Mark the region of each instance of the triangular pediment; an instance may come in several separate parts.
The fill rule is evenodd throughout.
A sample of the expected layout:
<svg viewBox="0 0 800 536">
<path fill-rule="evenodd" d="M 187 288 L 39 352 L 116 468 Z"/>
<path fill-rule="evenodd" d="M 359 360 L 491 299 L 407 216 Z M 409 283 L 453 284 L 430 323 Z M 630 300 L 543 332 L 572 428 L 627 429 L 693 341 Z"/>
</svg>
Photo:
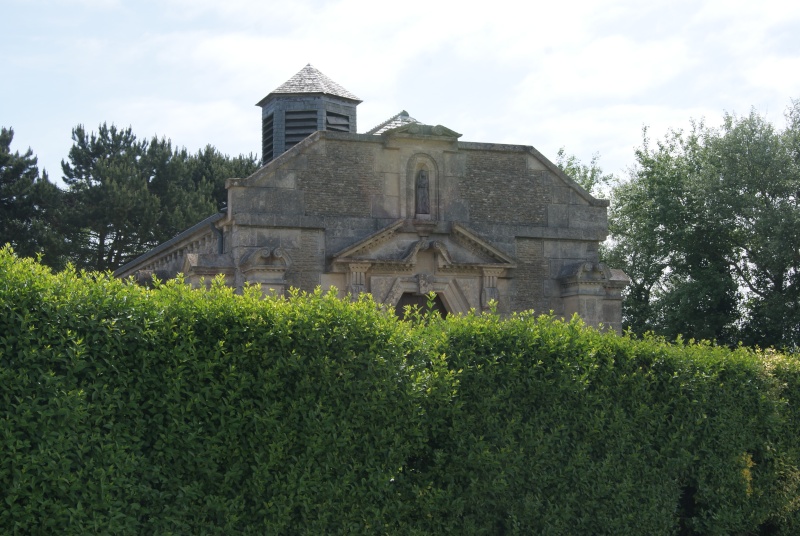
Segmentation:
<svg viewBox="0 0 800 536">
<path fill-rule="evenodd" d="M 420 124 L 420 122 L 409 115 L 407 111 L 403 110 L 402 111 L 367 131 L 366 134 L 375 135 L 379 135 L 402 126 L 414 123 Z"/>
<path fill-rule="evenodd" d="M 350 264 L 364 264 L 374 267 L 394 268 L 402 270 L 411 270 L 416 266 L 418 257 L 425 252 L 431 252 L 435 256 L 437 269 L 443 271 L 459 271 L 492 268 L 503 269 L 514 268 L 516 264 L 515 260 L 472 231 L 461 225 L 453 223 L 445 233 L 431 222 L 419 222 L 412 220 L 400 220 L 392 224 L 343 250 L 333 256 L 332 261 L 335 271 L 347 271 Z"/>
<path fill-rule="evenodd" d="M 437 137 L 451 139 L 458 139 L 463 135 L 441 125 L 426 125 L 419 123 L 409 123 L 386 131 L 382 134 L 385 136 L 405 135 L 417 137 L 415 136 Z"/>
</svg>

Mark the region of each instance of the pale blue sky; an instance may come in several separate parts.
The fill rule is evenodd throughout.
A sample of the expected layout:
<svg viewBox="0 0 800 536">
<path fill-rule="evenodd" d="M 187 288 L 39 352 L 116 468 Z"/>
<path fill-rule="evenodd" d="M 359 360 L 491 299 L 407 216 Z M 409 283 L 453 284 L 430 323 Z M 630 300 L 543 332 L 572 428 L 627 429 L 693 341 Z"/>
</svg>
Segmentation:
<svg viewBox="0 0 800 536">
<path fill-rule="evenodd" d="M 61 176 L 60 161 L 68 156 L 71 129 L 79 123 L 94 131 L 102 121 L 131 127 L 139 137 L 164 136 L 194 152 L 209 143 L 230 155 L 260 151 L 260 110 L 253 105 L 309 62 L 365 101 L 358 108 L 359 131 L 364 131 L 403 109 L 424 123 L 444 125 L 463 134 L 462 140 L 533 145 L 552 160 L 561 145 L 587 162 L 599 150 L 605 171 L 621 174 L 631 164 L 645 124 L 656 139 L 672 128 L 686 127 L 692 117 L 718 125 L 724 111 L 746 114 L 753 106 L 780 126 L 791 98 L 800 99 L 800 2 L 767 0 L 759 3 L 735 0 L 691 1 L 600 0 L 570 2 L 451 1 L 269 0 L 0 0 L 0 48 L 4 60 L 0 88 L 0 125 L 15 128 L 14 151 L 31 147 L 53 180 Z"/>
</svg>

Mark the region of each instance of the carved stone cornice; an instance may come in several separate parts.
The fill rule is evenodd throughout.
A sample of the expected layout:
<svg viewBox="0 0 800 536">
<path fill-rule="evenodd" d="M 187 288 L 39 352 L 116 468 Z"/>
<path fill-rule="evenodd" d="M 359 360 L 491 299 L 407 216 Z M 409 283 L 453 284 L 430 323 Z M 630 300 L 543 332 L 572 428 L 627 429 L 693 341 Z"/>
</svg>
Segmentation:
<svg viewBox="0 0 800 536">
<path fill-rule="evenodd" d="M 557 278 L 561 284 L 563 297 L 578 295 L 607 295 L 611 297 L 618 296 L 620 291 L 631 281 L 622 270 L 611 270 L 604 263 L 581 262 L 567 265 L 562 267 Z"/>
</svg>

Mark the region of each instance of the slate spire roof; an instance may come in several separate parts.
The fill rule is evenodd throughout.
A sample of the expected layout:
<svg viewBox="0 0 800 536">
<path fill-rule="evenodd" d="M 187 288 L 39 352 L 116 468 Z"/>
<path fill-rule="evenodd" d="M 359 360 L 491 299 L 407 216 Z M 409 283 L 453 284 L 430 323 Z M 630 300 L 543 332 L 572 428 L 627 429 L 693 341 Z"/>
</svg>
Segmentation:
<svg viewBox="0 0 800 536">
<path fill-rule="evenodd" d="M 273 95 L 278 94 L 322 94 L 334 96 L 354 101 L 358 103 L 363 102 L 359 98 L 329 78 L 310 64 L 308 64 L 288 80 L 268 94 L 265 98 L 260 101 L 257 106 L 263 105 L 266 100 Z"/>
</svg>

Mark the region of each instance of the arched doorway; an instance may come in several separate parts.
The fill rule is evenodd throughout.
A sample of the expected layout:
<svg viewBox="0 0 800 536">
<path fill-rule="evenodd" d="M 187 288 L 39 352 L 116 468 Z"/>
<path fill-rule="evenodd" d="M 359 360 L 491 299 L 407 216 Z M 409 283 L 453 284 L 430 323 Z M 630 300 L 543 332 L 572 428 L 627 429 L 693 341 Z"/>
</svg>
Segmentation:
<svg viewBox="0 0 800 536">
<path fill-rule="evenodd" d="M 395 313 L 400 319 L 404 318 L 406 306 L 417 307 L 422 314 L 427 313 L 429 306 L 429 299 L 427 295 L 418 294 L 407 292 L 402 294 L 395 307 Z M 448 313 L 447 309 L 439 294 L 436 295 L 431 304 L 432 310 L 436 312 L 444 318 Z"/>
</svg>

